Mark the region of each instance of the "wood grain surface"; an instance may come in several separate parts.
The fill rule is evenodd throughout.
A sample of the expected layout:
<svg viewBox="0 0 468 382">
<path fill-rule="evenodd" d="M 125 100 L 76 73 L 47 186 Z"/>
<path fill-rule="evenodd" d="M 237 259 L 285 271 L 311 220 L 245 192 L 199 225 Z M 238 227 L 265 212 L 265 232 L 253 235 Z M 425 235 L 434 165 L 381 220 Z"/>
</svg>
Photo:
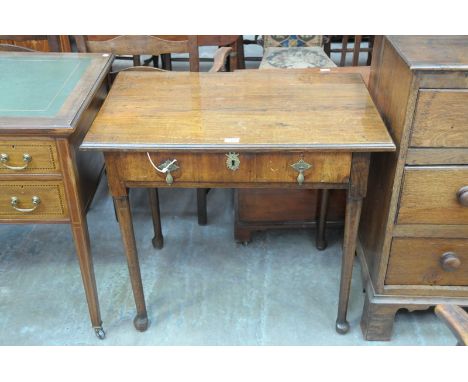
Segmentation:
<svg viewBox="0 0 468 382">
<path fill-rule="evenodd" d="M 287 70 L 277 71 L 239 71 L 232 73 L 172 73 L 128 72 L 119 74 L 104 105 L 82 144 L 83 149 L 111 150 L 124 148 L 141 151 L 166 149 L 239 150 L 285 149 L 290 150 L 305 148 L 312 150 L 379 151 L 392 151 L 395 147 L 375 107 L 359 74 L 336 74 L 332 76 L 312 73 L 297 73 Z"/>
<path fill-rule="evenodd" d="M 411 146 L 422 147 L 458 147 L 463 148 L 468 146 L 468 90 L 428 90 L 424 89 L 419 91 L 411 142 Z"/>
</svg>

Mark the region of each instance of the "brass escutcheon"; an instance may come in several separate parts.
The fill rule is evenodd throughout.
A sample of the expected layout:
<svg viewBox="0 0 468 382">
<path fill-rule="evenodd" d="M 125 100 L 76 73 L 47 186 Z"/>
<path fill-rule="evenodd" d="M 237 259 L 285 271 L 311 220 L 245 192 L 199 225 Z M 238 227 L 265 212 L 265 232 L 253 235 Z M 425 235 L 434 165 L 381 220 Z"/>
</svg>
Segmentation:
<svg viewBox="0 0 468 382">
<path fill-rule="evenodd" d="M 226 160 L 226 164 L 227 168 L 233 171 L 239 170 L 240 164 L 239 154 L 232 152 L 228 152 L 230 153 L 226 154 L 227 159 Z"/>
</svg>

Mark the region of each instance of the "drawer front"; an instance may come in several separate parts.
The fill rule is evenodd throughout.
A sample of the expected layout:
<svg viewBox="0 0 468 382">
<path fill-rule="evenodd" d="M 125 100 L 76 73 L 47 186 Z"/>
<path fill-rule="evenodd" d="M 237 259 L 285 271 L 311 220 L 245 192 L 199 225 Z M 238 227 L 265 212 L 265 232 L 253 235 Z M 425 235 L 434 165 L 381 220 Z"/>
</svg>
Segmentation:
<svg viewBox="0 0 468 382">
<path fill-rule="evenodd" d="M 303 171 L 303 184 L 314 183 L 348 183 L 351 164 L 351 154 L 347 153 L 299 153 L 265 154 L 261 153 L 253 154 L 238 154 L 238 164 L 235 157 L 229 158 L 226 153 L 203 154 L 171 153 L 159 152 L 149 154 L 154 165 L 158 166 L 168 160 L 177 159 L 177 169 L 172 171 L 173 185 L 188 183 L 277 183 L 297 185 L 300 172 L 294 169 L 292 165 L 302 160 L 312 167 Z M 152 181 L 160 181 L 165 184 L 166 175 L 155 170 L 146 153 L 135 153 L 130 155 L 120 156 L 118 167 L 120 176 L 126 180 L 139 182 Z M 228 168 L 228 161 L 230 166 L 238 167 L 235 170 Z"/>
<path fill-rule="evenodd" d="M 416 108 L 411 141 L 410 145 L 414 147 L 468 147 L 468 90 L 460 90 L 452 89 L 450 90 L 420 90 Z"/>
<path fill-rule="evenodd" d="M 392 242 L 390 257 L 386 277 L 385 284 L 390 285 L 419 285 L 464 286 L 468 286 L 468 239 L 421 238 L 395 238 Z"/>
<path fill-rule="evenodd" d="M 468 188 L 468 166 L 442 166 L 440 167 L 406 167 L 404 173 L 403 184 L 397 223 L 400 224 L 434 224 L 451 225 L 468 224 Z"/>
<path fill-rule="evenodd" d="M 54 141 L 34 141 L 6 140 L 0 140 L 0 174 L 33 173 L 43 174 L 44 173 L 55 173 L 59 172 L 59 164 L 56 147 Z"/>
<path fill-rule="evenodd" d="M 2 181 L 0 184 L 0 220 L 4 219 L 23 220 L 60 220 L 68 217 L 68 210 L 63 183 L 59 181 Z M 12 198 L 15 198 L 16 204 L 12 206 Z"/>
</svg>

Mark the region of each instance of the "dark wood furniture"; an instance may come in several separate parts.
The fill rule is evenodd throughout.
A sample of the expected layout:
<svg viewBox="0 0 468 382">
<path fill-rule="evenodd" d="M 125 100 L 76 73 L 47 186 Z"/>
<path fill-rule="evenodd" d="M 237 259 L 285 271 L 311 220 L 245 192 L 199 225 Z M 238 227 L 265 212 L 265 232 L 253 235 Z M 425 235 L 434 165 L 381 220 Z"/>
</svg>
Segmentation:
<svg viewBox="0 0 468 382">
<path fill-rule="evenodd" d="M 106 78 L 112 59 L 110 55 L 91 54 L 29 53 L 0 52 L 0 73 L 2 85 L 0 91 L 0 224 L 58 223 L 70 225 L 74 239 L 93 328 L 99 338 L 104 338 L 94 275 L 85 211 L 92 199 L 105 163 L 99 153 L 84 153 L 78 151 L 79 145 L 107 94 Z"/>
<path fill-rule="evenodd" d="M 366 62 L 366 66 L 370 66 L 372 59 L 372 54 L 375 35 L 356 35 L 352 36 L 344 35 L 329 35 L 324 37 L 324 49 L 327 55 L 331 57 L 332 53 L 339 53 L 340 57 L 339 62 L 339 67 L 347 66 L 349 56 L 351 62 L 351 66 L 358 66 L 360 65 L 359 61 L 362 53 L 367 54 Z M 333 43 L 339 43 L 337 47 L 332 46 Z M 354 45 L 351 47 L 347 46 L 350 42 Z"/>
<path fill-rule="evenodd" d="M 58 36 L 60 35 L 0 35 L 0 45 L 11 45 L 28 49 L 35 51 L 52 52 L 71 52 L 70 41 L 68 36 L 64 35 Z"/>
<path fill-rule="evenodd" d="M 376 151 L 393 151 L 395 147 L 359 75 L 355 74 L 325 74 L 300 71 L 277 70 L 273 72 L 255 70 L 230 73 L 170 73 L 128 72 L 119 74 L 101 110 L 81 145 L 84 150 L 104 152 L 110 190 L 116 205 L 137 311 L 134 323 L 138 330 L 146 330 L 148 321 L 127 190 L 132 187 L 261 188 L 334 188 L 347 190 L 347 205 L 338 314 L 336 330 L 344 334 L 349 328 L 346 316 L 358 225 L 362 202 L 365 196 L 370 153 Z"/>
<path fill-rule="evenodd" d="M 460 307 L 456 305 L 437 305 L 435 308 L 435 312 L 438 317 L 445 323 L 456 337 L 458 342 L 457 344 L 463 346 L 468 346 L 468 313 L 466 312 Z"/>
<path fill-rule="evenodd" d="M 246 244 L 251 241 L 253 232 L 266 230 L 279 229 L 316 228 L 316 247 L 322 251 L 327 246 L 325 226 L 342 226 L 344 218 L 346 201 L 346 193 L 342 190 L 327 190 L 301 189 L 294 190 L 274 189 L 236 189 L 235 194 L 235 214 L 234 237 L 236 241 Z M 367 86 L 370 71 L 370 67 L 363 66 L 359 67 L 346 67 L 328 68 L 321 73 L 360 73 Z M 309 68 L 310 73 L 317 73 L 322 70 L 318 68 Z"/>
<path fill-rule="evenodd" d="M 390 340 L 395 313 L 399 309 L 426 309 L 432 305 L 447 304 L 468 305 L 468 49 L 468 38 L 464 36 L 408 36 L 380 37 L 376 38 L 369 84 L 369 90 L 397 146 L 397 151 L 391 154 L 373 155 L 369 179 L 369 193 L 374 196 L 364 202 L 359 235 L 360 243 L 358 247 L 366 287 L 366 297 L 361 324 L 365 338 L 369 340 Z"/>
</svg>

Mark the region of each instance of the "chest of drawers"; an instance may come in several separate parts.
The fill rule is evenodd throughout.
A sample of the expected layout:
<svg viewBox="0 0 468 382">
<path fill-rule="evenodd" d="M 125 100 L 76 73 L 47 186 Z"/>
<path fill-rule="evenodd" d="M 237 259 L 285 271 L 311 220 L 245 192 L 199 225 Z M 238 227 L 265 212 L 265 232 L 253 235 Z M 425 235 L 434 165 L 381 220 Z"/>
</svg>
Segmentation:
<svg viewBox="0 0 468 382">
<path fill-rule="evenodd" d="M 424 309 L 440 303 L 450 303 L 468 306 L 468 38 L 464 36 L 401 36 L 377 38 L 369 85 L 370 92 L 397 146 L 396 153 L 372 155 L 368 192 L 375 197 L 366 199 L 363 209 L 358 248 L 366 284 L 366 299 L 361 324 L 365 338 L 369 340 L 387 340 L 391 337 L 394 315 L 398 309 Z"/>
</svg>

